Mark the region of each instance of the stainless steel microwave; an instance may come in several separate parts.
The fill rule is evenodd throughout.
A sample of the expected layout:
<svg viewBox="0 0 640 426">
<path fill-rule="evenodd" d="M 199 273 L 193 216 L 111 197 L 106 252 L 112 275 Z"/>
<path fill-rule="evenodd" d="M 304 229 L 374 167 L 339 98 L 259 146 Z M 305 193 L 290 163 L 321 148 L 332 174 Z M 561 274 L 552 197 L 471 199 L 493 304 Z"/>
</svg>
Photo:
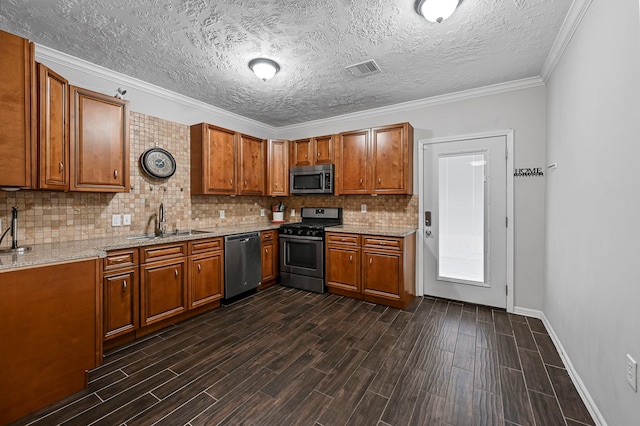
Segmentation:
<svg viewBox="0 0 640 426">
<path fill-rule="evenodd" d="M 334 192 L 334 164 L 328 164 L 324 165 L 292 167 L 290 167 L 290 194 L 295 195 L 324 194 L 332 195 Z"/>
</svg>

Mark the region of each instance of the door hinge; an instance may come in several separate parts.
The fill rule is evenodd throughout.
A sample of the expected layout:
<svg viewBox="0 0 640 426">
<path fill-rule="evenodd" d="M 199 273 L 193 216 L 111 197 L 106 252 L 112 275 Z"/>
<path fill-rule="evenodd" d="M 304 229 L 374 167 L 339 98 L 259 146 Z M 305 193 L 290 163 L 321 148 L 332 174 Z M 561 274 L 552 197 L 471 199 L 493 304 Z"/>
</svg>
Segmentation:
<svg viewBox="0 0 640 426">
<path fill-rule="evenodd" d="M 508 217 L 505 217 L 505 227 L 507 227 L 508 229 L 509 224 Z"/>
<path fill-rule="evenodd" d="M 508 148 L 505 148 L 505 159 L 508 159 Z"/>
<path fill-rule="evenodd" d="M 508 295 L 508 286 L 505 286 L 505 293 L 507 297 Z"/>
</svg>

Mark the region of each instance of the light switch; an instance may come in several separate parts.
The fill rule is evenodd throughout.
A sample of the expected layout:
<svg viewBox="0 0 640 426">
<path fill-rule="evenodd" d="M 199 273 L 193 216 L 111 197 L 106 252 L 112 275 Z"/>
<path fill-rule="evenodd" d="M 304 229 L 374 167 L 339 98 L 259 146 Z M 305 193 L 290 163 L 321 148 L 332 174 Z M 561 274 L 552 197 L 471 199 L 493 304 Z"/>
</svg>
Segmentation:
<svg viewBox="0 0 640 426">
<path fill-rule="evenodd" d="M 117 227 L 121 226 L 121 215 L 119 214 L 113 214 L 112 217 L 112 223 L 111 221 L 112 227 Z"/>
</svg>

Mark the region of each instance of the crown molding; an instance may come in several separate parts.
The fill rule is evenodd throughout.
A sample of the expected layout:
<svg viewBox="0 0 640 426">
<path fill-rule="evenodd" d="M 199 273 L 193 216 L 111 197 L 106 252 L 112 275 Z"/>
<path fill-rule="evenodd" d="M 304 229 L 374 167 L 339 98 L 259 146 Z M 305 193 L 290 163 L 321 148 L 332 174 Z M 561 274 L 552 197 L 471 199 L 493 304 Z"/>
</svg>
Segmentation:
<svg viewBox="0 0 640 426">
<path fill-rule="evenodd" d="M 140 91 L 181 105 L 241 122 L 254 127 L 260 128 L 273 135 L 277 128 L 255 120 L 242 116 L 175 92 L 103 67 L 36 43 L 36 60 L 61 65 L 88 75 L 108 81 L 113 82 L 115 86 L 122 86 Z"/>
<path fill-rule="evenodd" d="M 431 97 L 367 110 L 303 123 L 275 128 L 277 132 L 306 129 L 322 125 L 334 124 L 357 119 L 369 118 L 396 112 L 405 112 L 426 107 L 431 107 L 444 104 L 472 99 L 485 96 L 500 94 L 508 92 L 544 86 L 544 82 L 539 76 L 497 84 L 441 95 Z"/>
<path fill-rule="evenodd" d="M 571 5 L 566 17 L 542 68 L 541 75 L 542 80 L 547 83 L 555 67 L 558 63 L 590 6 L 593 0 L 574 0 Z"/>
</svg>

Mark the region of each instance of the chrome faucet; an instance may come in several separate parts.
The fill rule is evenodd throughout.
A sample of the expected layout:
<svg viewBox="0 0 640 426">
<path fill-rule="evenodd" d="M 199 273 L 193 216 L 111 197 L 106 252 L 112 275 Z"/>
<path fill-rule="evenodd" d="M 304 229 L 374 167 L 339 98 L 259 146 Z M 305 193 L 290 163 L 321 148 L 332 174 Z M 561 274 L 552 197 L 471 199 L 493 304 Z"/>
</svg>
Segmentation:
<svg viewBox="0 0 640 426">
<path fill-rule="evenodd" d="M 17 231 L 18 223 L 18 210 L 16 206 L 12 207 L 12 212 L 11 231 L 12 241 L 11 248 L 13 249 L 17 249 L 19 248 L 18 243 L 18 229 Z"/>
<path fill-rule="evenodd" d="M 157 219 L 156 236 L 161 236 L 165 235 L 166 231 L 166 218 L 164 204 L 162 203 L 161 202 Z"/>
</svg>

